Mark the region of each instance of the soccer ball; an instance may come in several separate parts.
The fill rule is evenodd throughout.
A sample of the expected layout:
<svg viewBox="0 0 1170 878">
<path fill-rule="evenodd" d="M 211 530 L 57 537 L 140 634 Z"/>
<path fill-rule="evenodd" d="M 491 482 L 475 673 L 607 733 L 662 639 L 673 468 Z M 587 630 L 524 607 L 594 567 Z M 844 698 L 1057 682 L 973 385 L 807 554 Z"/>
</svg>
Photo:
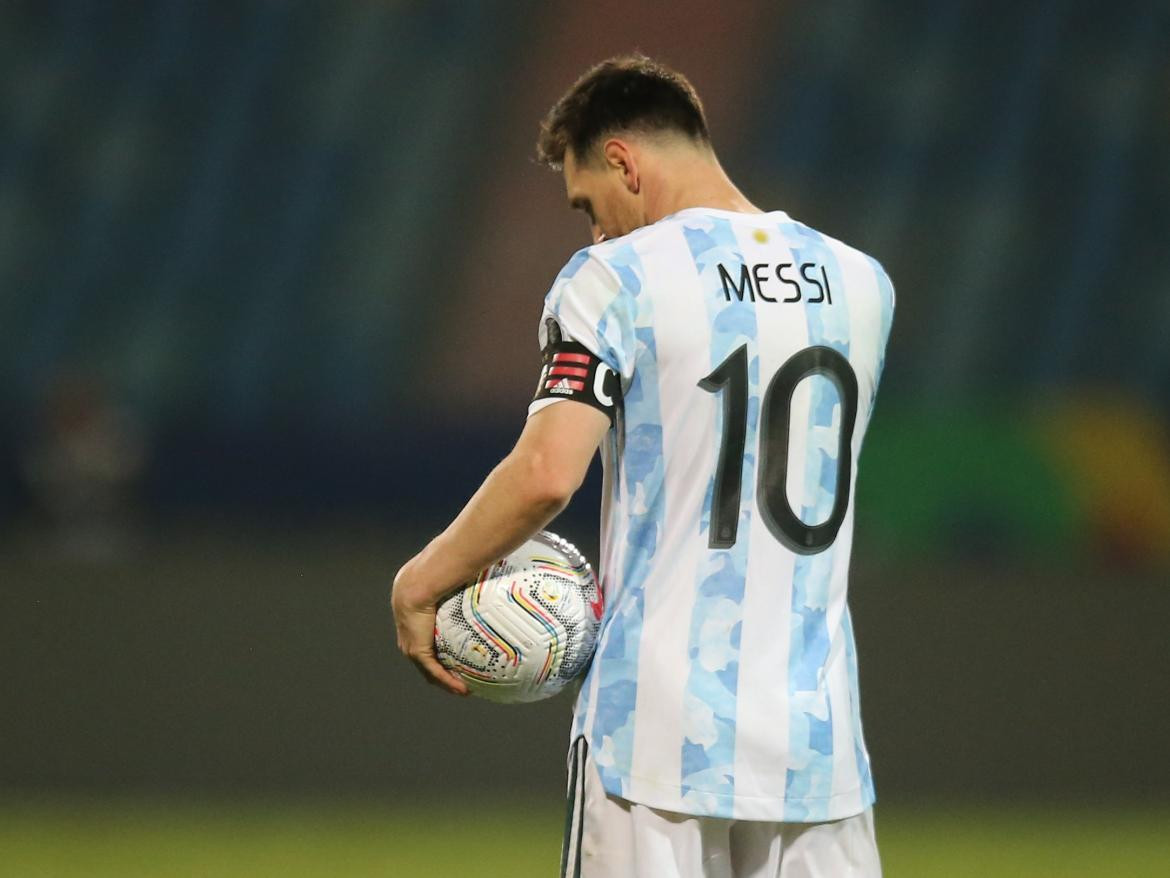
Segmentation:
<svg viewBox="0 0 1170 878">
<path fill-rule="evenodd" d="M 592 657 L 603 609 L 603 596 L 589 563 L 571 543 L 544 530 L 502 560 L 484 569 L 476 580 L 444 600 L 438 607 L 435 629 L 435 644 L 438 661 L 461 676 L 472 693 L 493 701 L 508 703 L 542 700 L 558 692 L 583 671 Z"/>
</svg>

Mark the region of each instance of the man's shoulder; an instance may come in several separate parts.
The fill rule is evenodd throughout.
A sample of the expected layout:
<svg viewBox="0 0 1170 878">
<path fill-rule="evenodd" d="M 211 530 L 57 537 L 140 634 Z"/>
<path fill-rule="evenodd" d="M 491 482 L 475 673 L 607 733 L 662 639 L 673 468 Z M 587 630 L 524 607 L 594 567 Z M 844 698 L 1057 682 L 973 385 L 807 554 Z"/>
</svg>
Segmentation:
<svg viewBox="0 0 1170 878">
<path fill-rule="evenodd" d="M 569 282 L 576 287 L 616 288 L 618 284 L 611 261 L 612 254 L 600 249 L 610 241 L 582 248 L 574 253 L 567 261 L 558 273 L 550 291 L 550 296 Z"/>
<path fill-rule="evenodd" d="M 553 286 L 554 290 L 567 281 L 573 281 L 575 286 L 585 286 L 605 289 L 614 294 L 620 293 L 629 280 L 628 273 L 631 269 L 637 274 L 640 270 L 643 257 L 654 247 L 653 239 L 664 232 L 656 224 L 640 228 L 626 235 L 606 240 L 580 249 L 572 255 L 558 274 Z"/>
<path fill-rule="evenodd" d="M 888 277 L 882 264 L 873 256 L 858 247 L 792 217 L 787 217 L 787 224 L 797 233 L 814 239 L 830 249 L 839 261 L 868 266 L 881 275 Z"/>
<path fill-rule="evenodd" d="M 646 252 L 657 244 L 668 240 L 677 233 L 678 224 L 672 216 L 642 227 L 619 237 L 611 238 L 582 249 L 573 258 L 580 256 L 585 259 L 592 258 L 605 265 L 611 267 L 628 263 L 639 255 Z"/>
</svg>

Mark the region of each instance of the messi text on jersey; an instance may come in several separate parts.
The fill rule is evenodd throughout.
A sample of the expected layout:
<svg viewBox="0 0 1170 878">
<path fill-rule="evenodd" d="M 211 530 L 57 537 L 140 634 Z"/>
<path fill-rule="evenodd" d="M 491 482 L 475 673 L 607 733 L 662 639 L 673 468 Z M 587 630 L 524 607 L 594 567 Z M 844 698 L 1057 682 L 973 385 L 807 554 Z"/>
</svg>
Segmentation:
<svg viewBox="0 0 1170 878">
<path fill-rule="evenodd" d="M 757 299 L 771 303 L 793 303 L 800 302 L 833 304 L 828 274 L 823 264 L 815 262 L 787 263 L 772 264 L 758 263 L 751 266 L 740 264 L 737 271 L 719 263 L 718 269 L 725 298 L 730 303 L 733 293 L 738 301 L 743 301 L 746 295 L 753 304 Z"/>
</svg>

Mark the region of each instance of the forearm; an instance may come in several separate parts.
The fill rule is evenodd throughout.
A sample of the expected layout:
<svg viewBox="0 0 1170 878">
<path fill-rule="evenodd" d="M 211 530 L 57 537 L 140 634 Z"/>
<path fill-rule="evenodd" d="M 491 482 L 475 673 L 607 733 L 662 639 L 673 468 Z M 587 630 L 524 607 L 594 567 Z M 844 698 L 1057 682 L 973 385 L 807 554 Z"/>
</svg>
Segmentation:
<svg viewBox="0 0 1170 878">
<path fill-rule="evenodd" d="M 476 576 L 480 570 L 517 548 L 564 509 L 577 485 L 557 483 L 555 476 L 539 457 L 513 452 L 495 468 L 449 527 L 426 546 L 407 566 L 412 577 L 427 584 L 428 594 L 416 597 L 435 602 Z"/>
</svg>

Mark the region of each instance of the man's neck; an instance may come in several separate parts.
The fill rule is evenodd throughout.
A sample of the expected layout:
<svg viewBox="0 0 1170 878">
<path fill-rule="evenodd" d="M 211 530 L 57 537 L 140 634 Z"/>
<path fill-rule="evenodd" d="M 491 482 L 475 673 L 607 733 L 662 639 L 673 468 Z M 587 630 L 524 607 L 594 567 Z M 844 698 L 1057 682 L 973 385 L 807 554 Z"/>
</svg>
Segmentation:
<svg viewBox="0 0 1170 878">
<path fill-rule="evenodd" d="M 763 212 L 749 201 L 731 181 L 713 156 L 692 153 L 674 156 L 660 167 L 653 184 L 654 197 L 646 202 L 647 222 L 652 223 L 684 209 L 702 207 L 744 213 L 759 213 Z"/>
</svg>

